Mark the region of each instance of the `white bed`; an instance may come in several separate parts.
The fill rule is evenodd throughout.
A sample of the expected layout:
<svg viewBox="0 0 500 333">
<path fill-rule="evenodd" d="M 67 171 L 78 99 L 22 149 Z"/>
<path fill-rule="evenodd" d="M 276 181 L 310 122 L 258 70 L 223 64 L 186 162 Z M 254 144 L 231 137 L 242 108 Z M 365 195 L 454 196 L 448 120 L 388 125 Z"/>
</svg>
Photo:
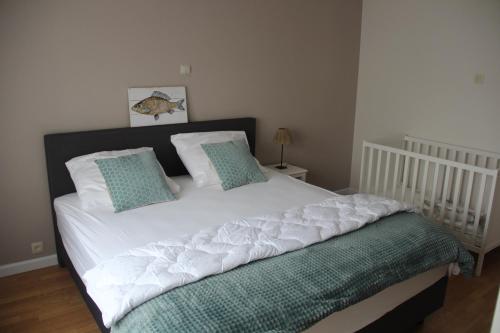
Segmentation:
<svg viewBox="0 0 500 333">
<path fill-rule="evenodd" d="M 189 176 L 182 176 L 173 178 L 182 187 L 178 196 L 181 200 L 153 205 L 116 214 L 111 211 L 102 210 L 84 211 L 75 192 L 56 199 L 54 205 L 56 211 L 59 230 L 68 255 L 80 277 L 87 271 L 102 261 L 133 248 L 139 247 L 151 242 L 191 233 L 200 229 L 225 223 L 241 217 L 255 216 L 285 210 L 292 207 L 321 201 L 336 194 L 271 170 L 266 173 L 269 182 L 252 184 L 224 192 L 220 190 L 209 188 L 197 189 Z M 439 267 L 391 287 L 365 300 L 342 311 L 333 314 L 310 328 L 308 332 L 325 332 L 334 327 L 336 332 L 351 332 L 359 329 L 374 321 L 436 282 L 446 274 L 448 267 Z M 362 319 L 358 313 L 363 313 Z"/>
</svg>

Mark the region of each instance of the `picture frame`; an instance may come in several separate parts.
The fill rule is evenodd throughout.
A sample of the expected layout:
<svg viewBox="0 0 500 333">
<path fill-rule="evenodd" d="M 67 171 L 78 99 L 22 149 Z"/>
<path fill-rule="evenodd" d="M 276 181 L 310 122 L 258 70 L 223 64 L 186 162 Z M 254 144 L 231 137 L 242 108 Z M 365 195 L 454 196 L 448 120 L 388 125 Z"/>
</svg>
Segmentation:
<svg viewBox="0 0 500 333">
<path fill-rule="evenodd" d="M 128 91 L 130 126 L 133 127 L 158 125 L 180 123 L 188 123 L 187 108 L 186 87 L 182 86 L 176 87 L 157 87 L 129 88 Z"/>
</svg>

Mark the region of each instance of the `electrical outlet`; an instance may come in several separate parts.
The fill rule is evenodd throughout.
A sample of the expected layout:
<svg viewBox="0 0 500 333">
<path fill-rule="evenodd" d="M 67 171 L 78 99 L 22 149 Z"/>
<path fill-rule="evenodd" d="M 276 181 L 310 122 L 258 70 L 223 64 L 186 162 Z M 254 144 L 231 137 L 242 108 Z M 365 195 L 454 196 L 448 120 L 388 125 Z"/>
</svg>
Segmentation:
<svg viewBox="0 0 500 333">
<path fill-rule="evenodd" d="M 191 66 L 188 64 L 181 64 L 180 67 L 180 74 L 184 76 L 189 76 L 191 73 Z"/>
<path fill-rule="evenodd" d="M 40 242 L 35 242 L 31 243 L 32 254 L 38 254 L 42 252 L 43 252 L 44 245 L 42 241 L 38 241 Z"/>
</svg>

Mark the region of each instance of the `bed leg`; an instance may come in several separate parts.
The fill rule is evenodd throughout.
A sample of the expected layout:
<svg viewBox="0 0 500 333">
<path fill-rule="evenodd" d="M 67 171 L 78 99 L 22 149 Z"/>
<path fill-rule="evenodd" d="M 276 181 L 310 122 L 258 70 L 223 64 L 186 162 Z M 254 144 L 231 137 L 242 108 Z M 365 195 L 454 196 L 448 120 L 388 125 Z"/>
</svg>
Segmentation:
<svg viewBox="0 0 500 333">
<path fill-rule="evenodd" d="M 478 254 L 478 258 L 477 260 L 475 272 L 475 276 L 477 277 L 481 276 L 482 268 L 484 261 L 484 257 L 486 255 L 482 252 Z"/>
<path fill-rule="evenodd" d="M 66 260 L 67 256 L 65 251 L 64 248 L 58 247 L 56 248 L 56 252 L 58 265 L 60 268 L 65 268 L 66 266 Z M 57 246 L 57 242 L 56 241 L 56 246 Z"/>
<path fill-rule="evenodd" d="M 63 259 L 59 256 L 57 258 L 58 262 L 58 266 L 61 268 L 65 268 L 66 266 L 66 265 Z"/>
</svg>

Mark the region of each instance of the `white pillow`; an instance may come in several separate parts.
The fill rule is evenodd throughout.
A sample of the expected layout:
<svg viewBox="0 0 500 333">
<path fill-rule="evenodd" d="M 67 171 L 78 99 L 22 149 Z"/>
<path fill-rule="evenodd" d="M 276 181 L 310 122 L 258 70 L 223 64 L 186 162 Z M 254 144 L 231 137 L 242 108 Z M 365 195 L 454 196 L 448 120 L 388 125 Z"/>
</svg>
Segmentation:
<svg viewBox="0 0 500 333">
<path fill-rule="evenodd" d="M 95 161 L 95 160 L 136 154 L 141 152 L 154 150 L 150 147 L 142 147 L 144 148 L 122 150 L 118 151 L 105 151 L 76 157 L 70 160 L 65 163 L 73 181 L 79 197 L 82 203 L 82 209 L 103 208 L 108 208 L 113 209 L 113 205 L 107 187 L 106 183 Z M 180 186 L 165 174 L 163 168 L 161 168 L 170 189 L 174 194 L 180 192 Z"/>
<path fill-rule="evenodd" d="M 192 177 L 194 182 L 197 187 L 215 186 L 217 188 L 221 188 L 221 182 L 216 171 L 208 157 L 202 148 L 200 144 L 217 143 L 238 140 L 243 140 L 248 144 L 245 131 L 216 131 L 214 132 L 201 132 L 176 134 L 171 136 L 171 142 L 175 147 L 179 156 L 189 173 Z"/>
</svg>

